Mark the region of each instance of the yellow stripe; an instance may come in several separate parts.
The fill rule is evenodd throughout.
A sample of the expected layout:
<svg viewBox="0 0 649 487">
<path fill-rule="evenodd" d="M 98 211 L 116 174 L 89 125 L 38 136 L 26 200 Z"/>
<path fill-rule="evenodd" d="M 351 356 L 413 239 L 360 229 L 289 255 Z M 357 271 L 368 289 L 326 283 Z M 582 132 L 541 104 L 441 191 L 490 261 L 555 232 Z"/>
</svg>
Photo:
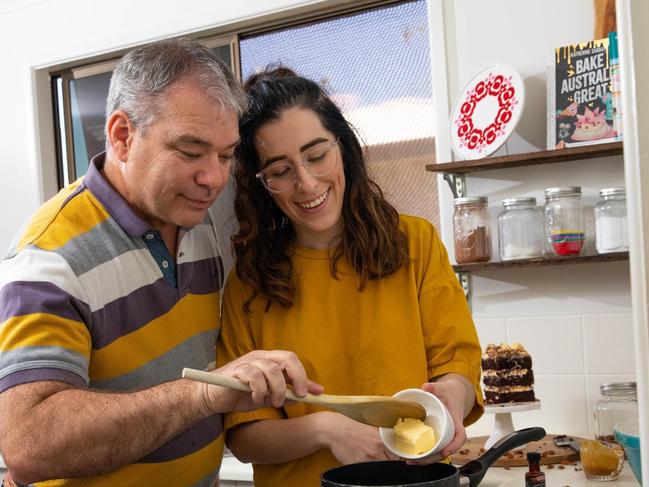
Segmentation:
<svg viewBox="0 0 649 487">
<path fill-rule="evenodd" d="M 35 346 L 50 347 L 60 347 L 74 351 L 86 357 L 90 357 L 91 338 L 86 326 L 80 322 L 45 313 L 35 313 L 28 315 L 18 316 L 10 318 L 0 325 L 0 351 L 4 352 L 23 347 Z"/>
<path fill-rule="evenodd" d="M 137 331 L 121 337 L 102 349 L 93 351 L 90 362 L 90 376 L 93 381 L 113 378 L 127 373 L 142 366 L 167 352 L 191 337 L 201 332 L 214 330 L 218 322 L 218 293 L 211 293 L 206 295 L 188 295 L 178 303 L 166 314 L 152 321 Z M 189 326 L 179 326 L 178 323 L 187 323 Z"/>
<path fill-rule="evenodd" d="M 76 487 L 117 487 L 166 486 L 190 486 L 197 483 L 211 472 L 220 467 L 223 448 L 223 433 L 217 439 L 202 449 L 192 454 L 170 462 L 150 464 L 132 464 L 111 473 L 95 478 L 56 480 L 36 483 L 35 486 L 51 487 L 55 486 Z"/>
<path fill-rule="evenodd" d="M 65 200 L 77 189 L 81 181 L 80 179 L 63 189 L 55 196 L 42 205 L 30 221 L 18 245 L 18 251 L 32 243 L 46 250 L 52 250 L 64 245 L 72 238 L 91 229 L 99 223 L 107 219 L 109 215 L 98 200 L 88 191 L 84 191 L 71 199 L 64 205 Z"/>
<path fill-rule="evenodd" d="M 79 178 L 77 181 L 62 189 L 53 197 L 43 204 L 32 217 L 18 245 L 18 251 L 26 245 L 32 242 L 44 231 L 59 212 L 66 198 L 77 189 L 81 181 Z"/>
<path fill-rule="evenodd" d="M 45 250 L 53 250 L 63 246 L 71 239 L 81 234 L 88 232 L 97 225 L 109 218 L 109 214 L 89 191 L 85 191 L 70 200 L 61 210 L 56 218 L 54 218 L 48 226 L 47 231 L 43 231 L 34 241 L 34 244 Z"/>
</svg>

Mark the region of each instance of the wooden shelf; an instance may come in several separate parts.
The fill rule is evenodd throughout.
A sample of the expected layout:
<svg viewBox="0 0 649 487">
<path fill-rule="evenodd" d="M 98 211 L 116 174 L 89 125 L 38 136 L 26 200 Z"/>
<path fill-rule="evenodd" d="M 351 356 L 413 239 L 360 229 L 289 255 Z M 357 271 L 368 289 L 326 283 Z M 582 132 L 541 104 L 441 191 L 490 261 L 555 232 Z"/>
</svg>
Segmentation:
<svg viewBox="0 0 649 487">
<path fill-rule="evenodd" d="M 594 255 L 559 258 L 540 258 L 510 261 L 503 262 L 498 261 L 464 264 L 457 264 L 452 266 L 455 272 L 465 272 L 485 270 L 506 269 L 516 268 L 535 267 L 589 263 L 608 262 L 625 261 L 629 260 L 629 256 L 628 252 L 620 252 L 598 255 Z"/>
<path fill-rule="evenodd" d="M 618 155 L 623 154 L 623 142 L 618 142 L 607 143 L 566 149 L 540 151 L 504 156 L 454 162 L 431 164 L 426 165 L 426 171 L 453 173 L 459 174 L 485 170 L 536 165 L 540 164 L 557 163 L 590 158 Z"/>
</svg>

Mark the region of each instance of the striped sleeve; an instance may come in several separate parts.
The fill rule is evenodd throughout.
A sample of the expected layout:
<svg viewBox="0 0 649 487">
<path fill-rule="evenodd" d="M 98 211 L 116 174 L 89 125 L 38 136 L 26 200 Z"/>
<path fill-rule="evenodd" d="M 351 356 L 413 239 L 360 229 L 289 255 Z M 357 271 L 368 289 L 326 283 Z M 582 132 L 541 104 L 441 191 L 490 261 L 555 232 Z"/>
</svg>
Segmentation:
<svg viewBox="0 0 649 487">
<path fill-rule="evenodd" d="M 62 381 L 78 387 L 85 387 L 88 383 L 88 366 L 91 348 L 91 339 L 87 324 L 90 323 L 90 310 L 79 282 L 66 260 L 59 254 L 30 245 L 0 263 L 0 392 L 19 384 L 45 380 Z"/>
</svg>

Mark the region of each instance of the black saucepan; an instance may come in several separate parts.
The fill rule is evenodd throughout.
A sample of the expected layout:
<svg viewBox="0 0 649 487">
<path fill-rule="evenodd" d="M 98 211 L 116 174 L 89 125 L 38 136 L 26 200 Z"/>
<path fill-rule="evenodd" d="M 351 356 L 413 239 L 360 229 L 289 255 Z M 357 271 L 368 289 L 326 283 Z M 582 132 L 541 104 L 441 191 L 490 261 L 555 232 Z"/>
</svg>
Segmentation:
<svg viewBox="0 0 649 487">
<path fill-rule="evenodd" d="M 467 485 L 474 487 L 478 485 L 491 465 L 506 452 L 529 442 L 540 440 L 546 435 L 545 429 L 538 427 L 533 427 L 516 431 L 504 437 L 481 456 L 458 469 L 452 465 L 443 463 L 436 463 L 428 465 L 408 465 L 402 461 L 388 461 L 366 462 L 338 467 L 324 472 L 321 476 L 321 487 L 377 487 L 381 486 L 402 487 L 456 487 Z"/>
</svg>

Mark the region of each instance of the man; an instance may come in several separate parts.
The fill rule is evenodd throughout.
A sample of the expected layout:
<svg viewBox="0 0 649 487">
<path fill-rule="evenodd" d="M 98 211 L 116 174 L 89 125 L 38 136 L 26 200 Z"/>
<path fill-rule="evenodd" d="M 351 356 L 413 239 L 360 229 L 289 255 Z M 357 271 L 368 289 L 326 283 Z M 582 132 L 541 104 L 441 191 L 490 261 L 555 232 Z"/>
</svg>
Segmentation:
<svg viewBox="0 0 649 487">
<path fill-rule="evenodd" d="M 216 482 L 223 444 L 221 411 L 252 409 L 264 404 L 282 405 L 288 379 L 300 395 L 322 389 L 307 379 L 300 362 L 290 351 L 252 352 L 222 367 L 219 372 L 243 380 L 254 392 L 243 393 L 180 379 L 182 367 L 207 368 L 215 361 L 215 345 L 219 324 L 220 259 L 207 212 L 227 181 L 234 148 L 238 142 L 238 115 L 244 107 L 244 97 L 232 73 L 206 48 L 191 40 L 170 40 L 138 48 L 125 55 L 114 71 L 107 103 L 106 152 L 93 158 L 87 174 L 42 206 L 21 233 L 0 268 L 0 451 L 17 485 L 62 478 L 55 485 L 112 486 L 211 486 Z"/>
</svg>

